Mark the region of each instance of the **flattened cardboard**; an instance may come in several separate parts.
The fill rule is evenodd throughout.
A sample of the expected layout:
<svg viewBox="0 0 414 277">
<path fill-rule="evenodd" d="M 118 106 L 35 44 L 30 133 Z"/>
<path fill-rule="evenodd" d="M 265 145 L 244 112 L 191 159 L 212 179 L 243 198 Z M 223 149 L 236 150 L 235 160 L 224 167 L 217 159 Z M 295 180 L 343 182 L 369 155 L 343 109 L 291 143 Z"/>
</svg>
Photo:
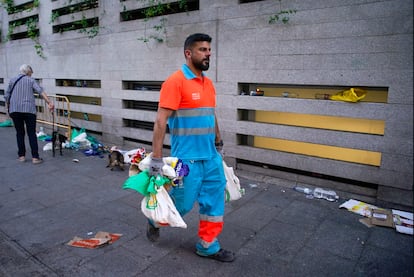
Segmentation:
<svg viewBox="0 0 414 277">
<path fill-rule="evenodd" d="M 69 240 L 68 245 L 76 247 L 87 248 L 91 249 L 96 248 L 105 244 L 108 243 L 109 239 L 97 238 L 83 239 L 79 237 L 75 237 L 70 241 Z"/>
<path fill-rule="evenodd" d="M 390 210 L 382 209 L 372 209 L 371 212 L 371 224 L 374 225 L 388 227 L 394 227 L 393 216 L 391 211 Z"/>
<path fill-rule="evenodd" d="M 71 240 L 67 243 L 67 245 L 77 247 L 93 249 L 104 245 L 113 243 L 114 242 L 119 239 L 122 235 L 123 234 L 110 233 L 100 231 L 96 233 L 95 237 L 86 239 L 81 238 L 76 236 Z"/>
<path fill-rule="evenodd" d="M 375 226 L 371 224 L 371 219 L 369 218 L 364 217 L 364 218 L 359 219 L 359 222 L 363 224 L 367 227 L 370 228 Z"/>
</svg>

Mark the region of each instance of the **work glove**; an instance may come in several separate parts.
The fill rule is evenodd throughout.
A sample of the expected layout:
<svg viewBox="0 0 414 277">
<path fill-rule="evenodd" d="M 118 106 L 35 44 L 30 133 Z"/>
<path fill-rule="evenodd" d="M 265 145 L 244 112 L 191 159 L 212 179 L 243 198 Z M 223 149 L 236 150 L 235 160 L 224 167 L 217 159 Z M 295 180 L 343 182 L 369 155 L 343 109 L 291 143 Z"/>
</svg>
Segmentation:
<svg viewBox="0 0 414 277">
<path fill-rule="evenodd" d="M 155 176 L 159 175 L 163 176 L 162 169 L 164 163 L 162 158 L 152 158 L 150 163 L 149 166 L 149 175 L 151 176 Z"/>
</svg>

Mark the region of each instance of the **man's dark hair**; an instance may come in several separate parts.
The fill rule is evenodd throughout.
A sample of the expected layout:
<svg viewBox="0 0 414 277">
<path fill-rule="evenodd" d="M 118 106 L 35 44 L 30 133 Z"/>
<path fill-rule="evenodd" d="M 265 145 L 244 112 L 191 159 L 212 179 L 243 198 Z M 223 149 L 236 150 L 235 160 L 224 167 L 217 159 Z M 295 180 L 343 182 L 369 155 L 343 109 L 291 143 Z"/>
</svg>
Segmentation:
<svg viewBox="0 0 414 277">
<path fill-rule="evenodd" d="M 184 50 L 191 48 L 195 42 L 204 41 L 206 41 L 210 43 L 212 39 L 209 35 L 201 33 L 196 33 L 187 37 L 184 44 Z"/>
</svg>

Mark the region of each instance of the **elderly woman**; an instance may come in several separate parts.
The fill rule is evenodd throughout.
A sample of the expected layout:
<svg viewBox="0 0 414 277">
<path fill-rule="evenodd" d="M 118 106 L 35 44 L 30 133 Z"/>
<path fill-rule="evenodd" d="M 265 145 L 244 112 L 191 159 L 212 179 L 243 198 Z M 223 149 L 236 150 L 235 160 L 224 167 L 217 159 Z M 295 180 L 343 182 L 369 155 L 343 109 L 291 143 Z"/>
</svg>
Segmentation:
<svg viewBox="0 0 414 277">
<path fill-rule="evenodd" d="M 43 88 L 39 85 L 35 79 L 31 77 L 33 73 L 33 70 L 30 65 L 24 64 L 20 66 L 20 74 L 12 78 L 11 79 L 5 94 L 5 98 L 9 115 L 13 121 L 14 126 L 16 130 L 16 135 L 18 150 L 18 160 L 22 162 L 26 161 L 25 134 L 26 129 L 31 149 L 32 163 L 37 164 L 42 163 L 43 160 L 39 157 L 37 137 L 36 134 L 36 116 L 35 93 L 41 95 L 48 105 L 48 108 L 53 111 L 54 105 L 49 99 Z"/>
</svg>

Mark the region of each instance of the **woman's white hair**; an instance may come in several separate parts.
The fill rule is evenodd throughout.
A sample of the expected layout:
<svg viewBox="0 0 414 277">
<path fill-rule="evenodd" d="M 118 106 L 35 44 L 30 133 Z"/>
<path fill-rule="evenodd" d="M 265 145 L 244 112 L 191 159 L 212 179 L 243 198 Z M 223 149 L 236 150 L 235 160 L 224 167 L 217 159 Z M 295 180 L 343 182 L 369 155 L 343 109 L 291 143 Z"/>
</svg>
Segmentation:
<svg viewBox="0 0 414 277">
<path fill-rule="evenodd" d="M 27 75 L 30 73 L 33 73 L 33 71 L 30 65 L 26 64 L 22 64 L 24 65 L 21 65 L 19 71 L 20 69 L 20 73 Z"/>
</svg>

